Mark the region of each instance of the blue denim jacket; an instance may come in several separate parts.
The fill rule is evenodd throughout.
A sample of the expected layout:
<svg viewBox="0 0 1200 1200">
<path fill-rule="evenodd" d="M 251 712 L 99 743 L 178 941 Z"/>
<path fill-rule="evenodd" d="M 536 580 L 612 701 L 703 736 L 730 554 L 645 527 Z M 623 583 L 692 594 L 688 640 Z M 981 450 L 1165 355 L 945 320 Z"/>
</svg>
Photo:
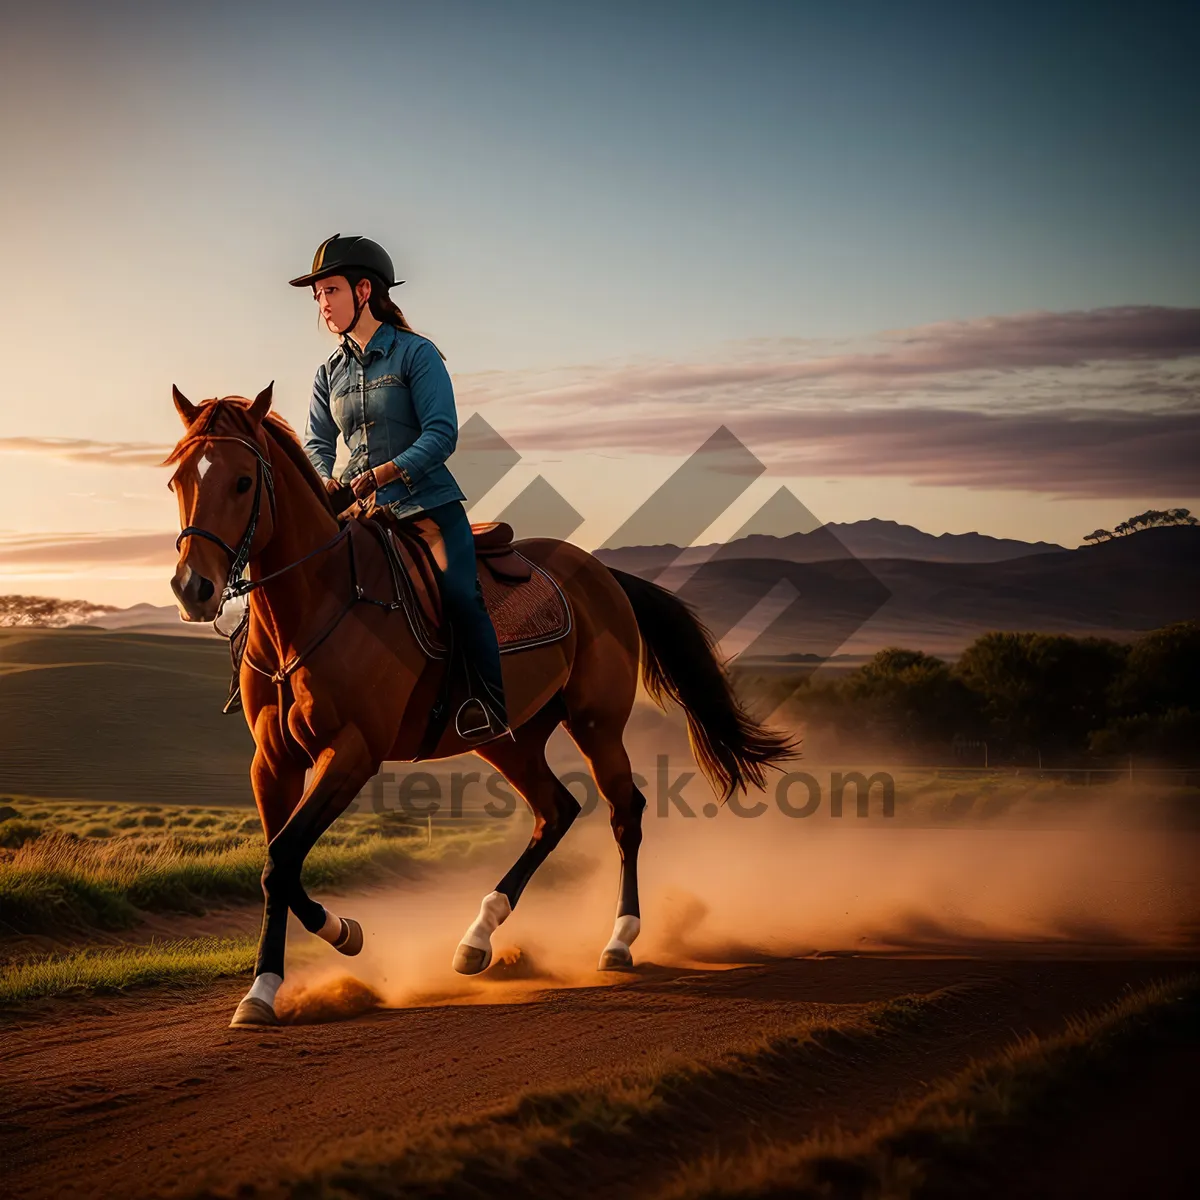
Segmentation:
<svg viewBox="0 0 1200 1200">
<path fill-rule="evenodd" d="M 322 478 L 332 478 L 339 431 L 351 453 L 349 463 L 341 476 L 341 483 L 391 460 L 401 474 L 376 492 L 376 505 L 391 505 L 398 516 L 414 515 L 448 502 L 467 499 L 445 463 L 457 445 L 458 423 L 451 379 L 440 354 L 428 339 L 383 323 L 362 351 L 347 338 L 317 371 L 304 439 L 305 450 Z"/>
</svg>

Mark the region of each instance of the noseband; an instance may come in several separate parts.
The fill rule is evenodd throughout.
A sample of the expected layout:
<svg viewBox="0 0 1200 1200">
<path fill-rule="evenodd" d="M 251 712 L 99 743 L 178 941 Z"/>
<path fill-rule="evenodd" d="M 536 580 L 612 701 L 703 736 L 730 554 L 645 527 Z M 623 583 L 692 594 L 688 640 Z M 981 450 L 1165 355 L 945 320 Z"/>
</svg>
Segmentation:
<svg viewBox="0 0 1200 1200">
<path fill-rule="evenodd" d="M 219 536 L 199 526 L 186 526 L 176 540 L 176 552 L 185 537 L 202 537 L 221 547 L 230 558 L 231 563 L 213 628 L 227 636 L 216 626 L 223 608 L 228 601 L 248 594 L 329 549 L 350 535 L 351 528 L 348 522 L 327 542 L 287 565 L 256 580 L 241 580 L 240 576 L 249 563 L 260 512 L 262 491 L 265 484 L 273 520 L 277 515 L 271 463 L 254 442 L 236 435 L 217 435 L 201 434 L 196 437 L 197 441 L 233 441 L 245 446 L 253 452 L 257 460 L 256 483 L 251 513 L 246 528 L 236 549 L 230 546 Z M 354 567 L 353 546 L 351 542 L 350 570 L 354 594 L 350 604 L 365 598 Z M 246 624 L 250 613 L 246 610 L 238 629 Z"/>
<path fill-rule="evenodd" d="M 235 550 L 216 534 L 201 527 L 190 525 L 183 529 L 176 540 L 175 546 L 177 553 L 184 538 L 191 536 L 204 538 L 216 544 L 229 556 L 231 563 L 221 598 L 222 606 L 229 600 L 248 593 L 257 585 L 249 581 L 240 581 L 240 577 L 248 564 L 259 518 L 262 492 L 265 484 L 273 520 L 276 514 L 272 466 L 258 446 L 248 439 L 235 435 L 218 435 L 204 434 L 197 437 L 197 441 L 234 441 L 250 449 L 257 461 L 255 489 L 251 511 L 246 528 Z"/>
</svg>

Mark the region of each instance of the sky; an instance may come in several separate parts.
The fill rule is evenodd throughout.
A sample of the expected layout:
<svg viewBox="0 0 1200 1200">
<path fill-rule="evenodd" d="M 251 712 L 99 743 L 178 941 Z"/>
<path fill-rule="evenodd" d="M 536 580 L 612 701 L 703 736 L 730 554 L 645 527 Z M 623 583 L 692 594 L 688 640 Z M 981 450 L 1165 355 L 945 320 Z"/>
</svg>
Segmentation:
<svg viewBox="0 0 1200 1200">
<path fill-rule="evenodd" d="M 598 547 L 718 428 L 729 430 L 765 469 L 696 541 L 732 537 L 783 486 L 823 523 L 884 517 L 937 533 L 970 531 L 1070 545 L 1147 507 L 1200 507 L 1200 225 L 1194 214 L 1200 187 L 1200 9 L 1188 4 L 564 3 L 133 4 L 40 4 L 5 16 L 0 48 L 0 225 L 5 235 L 0 310 L 0 592 L 167 604 L 178 513 L 158 461 L 182 433 L 170 396 L 252 395 L 274 379 L 277 410 L 302 432 L 315 369 L 335 346 L 306 291 L 287 287 L 331 233 L 362 233 L 385 244 L 405 281 L 392 298 L 447 357 L 462 425 L 477 414 L 518 452 L 521 462 L 470 508 L 475 522 L 498 517 L 540 478 L 583 518 L 570 540 Z"/>
</svg>

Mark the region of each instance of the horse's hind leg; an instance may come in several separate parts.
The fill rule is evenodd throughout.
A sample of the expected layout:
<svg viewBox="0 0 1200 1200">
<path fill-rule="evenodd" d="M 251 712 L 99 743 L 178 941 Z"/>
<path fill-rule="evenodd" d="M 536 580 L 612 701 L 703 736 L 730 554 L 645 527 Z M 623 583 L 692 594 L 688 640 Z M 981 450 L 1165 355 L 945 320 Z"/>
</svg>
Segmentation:
<svg viewBox="0 0 1200 1200">
<path fill-rule="evenodd" d="M 601 792 L 609 804 L 611 824 L 620 854 L 621 866 L 617 913 L 612 937 L 601 953 L 599 970 L 618 970 L 632 966 L 631 945 L 640 932 L 640 910 L 637 873 L 638 853 L 642 838 L 642 819 L 646 804 L 646 798 L 633 782 L 631 765 L 621 738 L 623 723 L 615 724 L 613 719 L 603 721 L 595 717 L 572 714 L 566 722 L 566 728 L 587 760 Z"/>
<path fill-rule="evenodd" d="M 496 928 L 508 917 L 533 874 L 566 833 L 582 807 L 552 771 L 545 757 L 545 745 L 565 711 L 556 699 L 516 730 L 515 739 L 506 737 L 476 747 L 474 752 L 497 768 L 528 803 L 534 814 L 535 823 L 530 842 L 495 890 L 483 899 L 478 917 L 468 929 L 456 951 L 452 966 L 461 974 L 477 974 L 489 967 L 492 958 L 491 937 Z"/>
</svg>

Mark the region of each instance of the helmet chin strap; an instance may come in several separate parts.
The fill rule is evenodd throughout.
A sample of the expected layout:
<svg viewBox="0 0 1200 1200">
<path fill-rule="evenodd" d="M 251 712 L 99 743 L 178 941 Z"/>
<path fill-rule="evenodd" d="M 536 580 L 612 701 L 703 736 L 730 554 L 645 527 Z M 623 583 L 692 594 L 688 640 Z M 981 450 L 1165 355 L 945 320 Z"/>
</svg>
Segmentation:
<svg viewBox="0 0 1200 1200">
<path fill-rule="evenodd" d="M 358 323 L 362 314 L 369 302 L 369 297 L 365 300 L 359 301 L 356 293 L 355 300 L 355 314 L 353 320 L 345 329 L 338 331 L 343 340 L 347 340 L 349 336 Z"/>
</svg>

